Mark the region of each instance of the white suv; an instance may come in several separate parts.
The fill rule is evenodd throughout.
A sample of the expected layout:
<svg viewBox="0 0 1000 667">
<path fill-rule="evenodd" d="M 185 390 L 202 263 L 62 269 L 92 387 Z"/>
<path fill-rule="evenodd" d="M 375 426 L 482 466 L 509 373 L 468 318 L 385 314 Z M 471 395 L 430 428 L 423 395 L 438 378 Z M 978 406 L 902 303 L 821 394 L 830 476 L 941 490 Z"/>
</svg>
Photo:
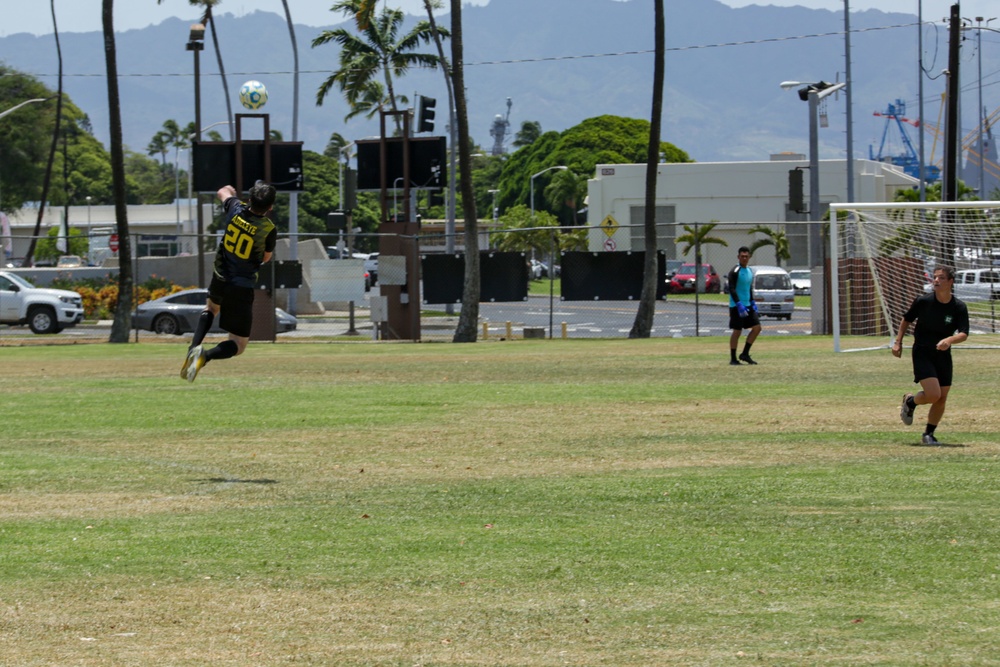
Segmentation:
<svg viewBox="0 0 1000 667">
<path fill-rule="evenodd" d="M 58 289 L 38 288 L 22 277 L 11 272 L 0 271 L 0 324 L 17 325 L 28 324 L 35 334 L 51 334 L 60 332 L 64 328 L 74 326 L 82 320 L 84 313 L 81 296 L 76 292 Z"/>
</svg>

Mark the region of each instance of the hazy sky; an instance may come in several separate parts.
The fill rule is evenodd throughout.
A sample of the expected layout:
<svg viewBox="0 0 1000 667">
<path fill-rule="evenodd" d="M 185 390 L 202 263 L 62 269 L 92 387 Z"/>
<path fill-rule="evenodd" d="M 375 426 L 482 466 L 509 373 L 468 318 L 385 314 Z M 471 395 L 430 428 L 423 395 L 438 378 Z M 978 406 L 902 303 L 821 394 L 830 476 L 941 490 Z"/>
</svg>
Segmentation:
<svg viewBox="0 0 1000 667">
<path fill-rule="evenodd" d="M 116 31 L 141 28 L 174 16 L 193 21 L 199 15 L 187 0 L 164 0 L 158 5 L 152 0 L 116 0 L 114 18 Z M 0 24 L 0 37 L 20 32 L 47 34 L 52 32 L 50 3 L 39 0 L 8 0 Z M 88 32 L 101 30 L 101 0 L 55 0 L 60 32 Z M 313 26 L 333 24 L 341 20 L 342 16 L 329 12 L 334 0 L 288 0 L 294 22 Z M 265 10 L 283 15 L 283 6 L 279 0 L 226 0 L 217 8 L 218 12 L 240 15 L 258 10 Z M 721 0 L 726 4 L 737 7 L 751 4 L 789 6 L 795 5 L 841 11 L 844 5 L 843 0 Z M 917 14 L 919 0 L 850 0 L 851 10 L 877 9 Z M 1000 4 L 995 0 L 967 0 L 960 3 L 962 16 L 971 18 L 1000 16 Z M 952 2 L 948 0 L 922 0 L 924 20 L 935 21 L 948 16 Z M 386 0 L 390 6 L 397 6 L 412 14 L 423 14 L 423 0 Z M 485 5 L 489 0 L 464 0 L 464 4 Z M 1000 28 L 1000 18 L 990 26 Z"/>
</svg>

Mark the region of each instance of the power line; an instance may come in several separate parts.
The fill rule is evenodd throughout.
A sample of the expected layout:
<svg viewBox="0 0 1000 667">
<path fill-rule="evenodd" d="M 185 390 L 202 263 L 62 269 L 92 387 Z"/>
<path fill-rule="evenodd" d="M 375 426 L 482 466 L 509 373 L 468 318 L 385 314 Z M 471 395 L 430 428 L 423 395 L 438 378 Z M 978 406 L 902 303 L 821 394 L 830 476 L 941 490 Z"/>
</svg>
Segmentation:
<svg viewBox="0 0 1000 667">
<path fill-rule="evenodd" d="M 553 62 L 622 57 L 655 54 L 655 49 L 589 54 L 472 62 L 466 62 L 465 67 Z M 828 32 L 731 42 L 673 47 L 667 47 L 666 52 L 682 52 L 709 49 L 734 47 L 832 37 L 843 37 L 846 33 L 842 31 Z M 191 77 L 194 73 L 119 73 L 119 78 L 160 77 L 164 78 Z M 857 34 L 914 27 L 918 23 L 907 23 L 850 30 L 851 34 Z M 232 76 L 293 75 L 293 71 L 229 72 Z M 105 77 L 106 73 L 78 74 L 63 74 L 64 78 L 87 77 Z M 335 70 L 301 70 L 299 74 L 328 74 Z M 201 72 L 202 76 L 221 76 L 221 73 Z M 55 77 L 55 74 L 37 74 L 30 74 L 37 77 Z M 13 71 L 0 76 L 14 76 Z M 420 70 L 430 68 L 416 67 Z"/>
</svg>

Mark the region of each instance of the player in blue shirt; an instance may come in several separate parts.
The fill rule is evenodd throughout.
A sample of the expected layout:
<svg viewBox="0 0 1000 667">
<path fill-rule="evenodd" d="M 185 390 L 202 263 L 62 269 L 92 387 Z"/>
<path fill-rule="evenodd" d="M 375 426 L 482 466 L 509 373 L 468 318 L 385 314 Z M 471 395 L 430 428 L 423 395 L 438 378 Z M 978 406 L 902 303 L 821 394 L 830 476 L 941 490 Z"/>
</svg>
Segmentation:
<svg viewBox="0 0 1000 667">
<path fill-rule="evenodd" d="M 753 297 L 753 271 L 748 265 L 751 255 L 748 247 L 744 246 L 738 249 L 738 264 L 729 272 L 727 278 L 730 297 L 729 301 L 730 311 L 729 327 L 733 330 L 730 339 L 731 365 L 741 365 L 740 360 L 752 366 L 757 364 L 750 356 L 750 349 L 761 329 L 757 307 Z M 749 329 L 743 351 L 737 359 L 737 349 L 740 336 L 743 329 Z"/>
</svg>

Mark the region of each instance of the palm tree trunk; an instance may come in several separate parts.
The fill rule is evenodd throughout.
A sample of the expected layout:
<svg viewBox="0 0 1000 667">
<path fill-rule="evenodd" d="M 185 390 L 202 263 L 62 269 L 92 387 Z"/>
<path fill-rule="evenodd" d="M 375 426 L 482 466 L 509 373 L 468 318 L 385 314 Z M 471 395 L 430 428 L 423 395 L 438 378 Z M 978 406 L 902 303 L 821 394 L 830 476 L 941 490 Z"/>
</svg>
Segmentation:
<svg viewBox="0 0 1000 667">
<path fill-rule="evenodd" d="M 471 158 L 468 140 L 469 132 L 463 68 L 463 44 L 461 18 L 461 0 L 451 0 L 451 22 L 452 74 L 458 130 L 458 146 L 460 169 L 460 186 L 463 202 L 465 258 L 465 271 L 461 312 L 453 342 L 473 342 L 477 341 L 480 288 L 480 271 L 477 214 L 471 176 Z"/>
<path fill-rule="evenodd" d="M 663 0 L 654 0 L 655 36 L 655 56 L 652 106 L 646 170 L 644 222 L 645 245 L 644 278 L 636 317 L 628 338 L 650 338 L 655 314 L 657 283 L 657 234 L 655 213 L 657 173 L 662 115 L 663 90 L 665 74 L 665 25 Z"/>
<path fill-rule="evenodd" d="M 62 92 L 63 88 L 63 64 L 55 8 L 55 0 L 50 0 L 54 34 L 56 43 L 58 63 L 58 85 L 55 122 L 49 156 L 43 181 L 43 185 L 35 228 L 26 253 L 24 266 L 32 266 L 37 239 L 40 235 L 45 206 L 47 201 L 55 155 L 57 150 L 61 126 Z"/>
<path fill-rule="evenodd" d="M 229 133 L 230 141 L 234 141 L 234 135 L 235 129 L 232 121 L 234 120 L 229 92 L 228 84 L 223 62 L 215 24 L 211 6 L 207 6 L 202 23 L 210 25 L 213 44 L 217 59 L 223 90 L 223 96 L 225 101 L 227 113 L 227 119 L 230 121 L 229 126 Z"/>
<path fill-rule="evenodd" d="M 116 343 L 127 343 L 131 327 L 131 315 L 133 299 L 133 282 L 130 240 L 127 213 L 123 142 L 113 19 L 113 0 L 102 0 L 102 17 L 105 48 L 110 130 L 110 151 L 117 233 L 119 238 L 119 290 L 109 342 Z"/>
</svg>

